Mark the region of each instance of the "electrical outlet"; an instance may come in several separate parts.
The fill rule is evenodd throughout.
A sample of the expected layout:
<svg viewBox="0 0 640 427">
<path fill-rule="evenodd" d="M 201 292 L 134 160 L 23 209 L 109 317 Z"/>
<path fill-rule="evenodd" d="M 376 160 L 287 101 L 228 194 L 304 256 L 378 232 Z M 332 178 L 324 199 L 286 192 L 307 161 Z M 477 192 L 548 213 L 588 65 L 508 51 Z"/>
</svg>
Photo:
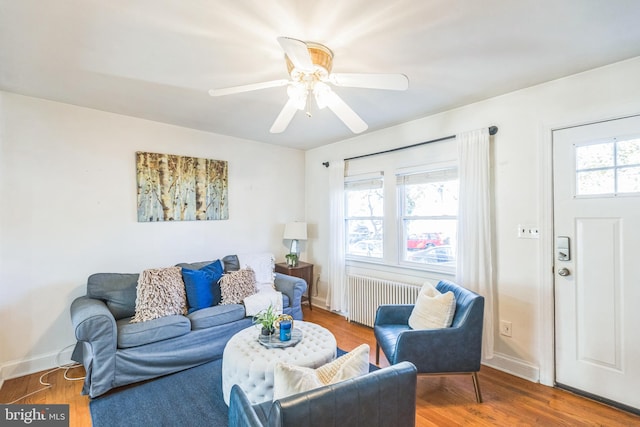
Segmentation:
<svg viewBox="0 0 640 427">
<path fill-rule="evenodd" d="M 512 335 L 512 323 L 508 321 L 502 320 L 500 322 L 500 334 L 504 336 L 511 337 Z"/>
</svg>

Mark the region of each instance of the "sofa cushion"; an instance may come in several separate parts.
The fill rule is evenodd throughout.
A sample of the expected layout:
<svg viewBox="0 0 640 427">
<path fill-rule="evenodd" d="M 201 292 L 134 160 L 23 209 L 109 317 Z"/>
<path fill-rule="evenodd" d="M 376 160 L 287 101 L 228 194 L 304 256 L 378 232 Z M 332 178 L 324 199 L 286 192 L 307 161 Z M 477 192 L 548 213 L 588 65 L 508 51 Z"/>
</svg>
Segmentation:
<svg viewBox="0 0 640 427">
<path fill-rule="evenodd" d="M 185 284 L 188 306 L 188 312 L 191 313 L 194 311 L 217 305 L 221 302 L 221 291 L 218 282 L 223 274 L 223 267 L 221 262 L 218 260 L 199 269 L 194 270 L 186 268 L 182 268 L 182 276 Z"/>
<path fill-rule="evenodd" d="M 408 320 L 409 326 L 413 329 L 426 329 L 445 328 L 451 326 L 455 311 L 456 301 L 453 292 L 440 293 L 433 285 L 428 282 L 424 284 L 419 293 L 414 307 Z"/>
<path fill-rule="evenodd" d="M 171 315 L 139 323 L 131 323 L 129 318 L 121 319 L 117 321 L 117 344 L 118 348 L 128 348 L 135 347 L 184 335 L 190 332 L 191 328 L 190 322 L 185 316 L 175 315 Z"/>
<path fill-rule="evenodd" d="M 228 255 L 223 258 L 224 272 L 225 274 L 233 271 L 237 271 L 240 270 L 240 265 L 239 260 L 237 255 Z"/>
<path fill-rule="evenodd" d="M 131 322 L 142 322 L 170 315 L 180 315 L 187 314 L 187 308 L 186 293 L 180 267 L 169 267 L 167 268 L 149 269 L 142 272 L 138 281 L 136 300 L 136 307 L 135 314 Z"/>
<path fill-rule="evenodd" d="M 116 320 L 133 316 L 135 313 L 136 289 L 139 274 L 99 273 L 89 276 L 87 284 L 87 296 L 104 301 Z"/>
<path fill-rule="evenodd" d="M 222 298 L 221 304 L 240 304 L 245 298 L 258 292 L 256 285 L 255 274 L 251 268 L 248 268 L 228 273 L 223 275 L 219 282 L 221 290 Z"/>
<path fill-rule="evenodd" d="M 283 308 L 286 308 L 290 307 L 290 300 L 287 294 L 282 293 L 283 304 Z"/>
<path fill-rule="evenodd" d="M 192 312 L 187 316 L 191 323 L 191 329 L 193 330 L 206 329 L 212 327 L 226 324 L 240 320 L 245 317 L 245 310 L 243 305 L 239 304 L 230 304 L 228 305 L 219 305 Z"/>
<path fill-rule="evenodd" d="M 210 261 L 204 261 L 189 263 L 182 263 L 176 264 L 176 267 L 187 268 L 187 269 L 196 270 L 202 269 L 204 267 L 214 262 L 213 260 L 208 260 Z"/>
</svg>

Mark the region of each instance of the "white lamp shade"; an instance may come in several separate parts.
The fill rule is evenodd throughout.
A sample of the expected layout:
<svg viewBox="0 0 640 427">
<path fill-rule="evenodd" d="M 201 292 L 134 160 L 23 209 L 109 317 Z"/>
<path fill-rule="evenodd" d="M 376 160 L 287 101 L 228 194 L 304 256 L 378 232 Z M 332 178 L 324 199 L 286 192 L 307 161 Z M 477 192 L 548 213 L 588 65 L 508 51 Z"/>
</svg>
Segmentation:
<svg viewBox="0 0 640 427">
<path fill-rule="evenodd" d="M 307 226 L 306 222 L 292 222 L 286 224 L 285 227 L 283 239 L 301 240 L 307 240 Z"/>
</svg>

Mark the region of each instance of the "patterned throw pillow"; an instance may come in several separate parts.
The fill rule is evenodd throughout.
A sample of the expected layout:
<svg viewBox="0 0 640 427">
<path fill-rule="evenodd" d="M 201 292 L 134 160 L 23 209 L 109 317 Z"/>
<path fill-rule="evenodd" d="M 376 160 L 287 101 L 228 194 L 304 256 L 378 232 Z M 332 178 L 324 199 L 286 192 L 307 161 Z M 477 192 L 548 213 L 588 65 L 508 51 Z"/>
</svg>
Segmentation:
<svg viewBox="0 0 640 427">
<path fill-rule="evenodd" d="M 149 269 L 142 272 L 139 277 L 137 288 L 135 314 L 130 323 L 142 322 L 170 315 L 183 315 L 187 314 L 187 302 L 184 282 L 183 281 L 180 267 L 170 267 L 166 268 Z"/>
<path fill-rule="evenodd" d="M 232 304 L 240 304 L 245 298 L 258 292 L 256 280 L 254 271 L 250 268 L 246 268 L 235 271 L 223 275 L 219 282 L 221 291 L 222 298 L 221 305 Z"/>
</svg>

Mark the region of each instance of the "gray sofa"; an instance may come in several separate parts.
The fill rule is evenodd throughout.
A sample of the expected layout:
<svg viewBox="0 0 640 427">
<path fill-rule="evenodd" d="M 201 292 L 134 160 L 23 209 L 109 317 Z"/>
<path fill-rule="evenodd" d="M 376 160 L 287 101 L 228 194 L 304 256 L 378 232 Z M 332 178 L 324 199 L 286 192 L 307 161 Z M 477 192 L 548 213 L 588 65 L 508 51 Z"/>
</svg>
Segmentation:
<svg viewBox="0 0 640 427">
<path fill-rule="evenodd" d="M 218 305 L 195 311 L 185 316 L 173 315 L 139 323 L 129 323 L 130 319 L 135 313 L 136 288 L 139 274 L 97 273 L 88 277 L 87 294 L 74 300 L 70 308 L 71 318 L 77 342 L 72 359 L 84 365 L 86 376 L 82 393 L 94 398 L 105 393 L 113 388 L 169 374 L 221 358 L 227 341 L 237 332 L 252 325 L 252 318 L 246 316 L 243 304 Z M 308 287 L 304 280 L 275 272 L 275 287 L 283 295 L 283 311 L 302 321 L 301 297 Z M 185 268 L 198 269 L 213 261 L 177 265 Z"/>
</svg>

